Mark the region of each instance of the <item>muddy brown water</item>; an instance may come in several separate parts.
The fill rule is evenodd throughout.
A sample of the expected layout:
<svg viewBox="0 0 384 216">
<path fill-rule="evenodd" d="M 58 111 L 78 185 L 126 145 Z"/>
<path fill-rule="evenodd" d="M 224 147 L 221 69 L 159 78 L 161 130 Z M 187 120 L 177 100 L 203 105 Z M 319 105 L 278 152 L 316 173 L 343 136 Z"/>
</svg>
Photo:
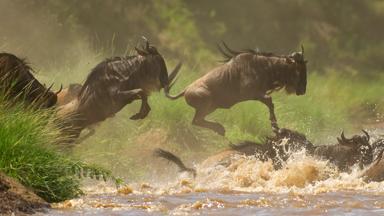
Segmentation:
<svg viewBox="0 0 384 216">
<path fill-rule="evenodd" d="M 176 174 L 173 180 L 160 183 L 158 179 L 152 183 L 133 183 L 118 189 L 103 183 L 89 184 L 84 188 L 87 195 L 80 198 L 56 204 L 44 215 L 64 215 L 68 216 L 77 215 L 384 215 L 384 182 L 376 182 L 366 183 L 359 176 L 362 171 L 355 167 L 351 173 L 340 173 L 326 161 L 318 160 L 306 155 L 303 151 L 292 155 L 282 170 L 273 170 L 272 162 L 261 162 L 252 157 L 237 156 L 233 157 L 229 166 L 215 165 L 211 166 L 206 164 L 197 166 L 197 177 L 194 179 L 186 173 Z"/>
</svg>

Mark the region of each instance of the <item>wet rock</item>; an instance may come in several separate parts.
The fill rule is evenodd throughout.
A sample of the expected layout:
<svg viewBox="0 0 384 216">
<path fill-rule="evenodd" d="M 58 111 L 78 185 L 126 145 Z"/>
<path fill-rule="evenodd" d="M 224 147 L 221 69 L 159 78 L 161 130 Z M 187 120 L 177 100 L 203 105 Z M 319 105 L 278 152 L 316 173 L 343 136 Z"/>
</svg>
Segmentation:
<svg viewBox="0 0 384 216">
<path fill-rule="evenodd" d="M 0 215 L 12 214 L 13 212 L 15 215 L 32 214 L 38 211 L 51 206 L 42 199 L 22 185 L 15 180 L 5 175 L 4 173 L 0 172 Z"/>
</svg>

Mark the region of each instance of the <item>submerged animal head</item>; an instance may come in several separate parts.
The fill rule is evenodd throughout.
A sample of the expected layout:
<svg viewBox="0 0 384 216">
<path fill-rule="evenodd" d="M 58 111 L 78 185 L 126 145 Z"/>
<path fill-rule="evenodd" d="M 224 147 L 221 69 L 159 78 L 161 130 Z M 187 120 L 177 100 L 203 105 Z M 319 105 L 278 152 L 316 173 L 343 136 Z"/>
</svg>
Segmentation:
<svg viewBox="0 0 384 216">
<path fill-rule="evenodd" d="M 55 105 L 57 100 L 57 94 L 62 90 L 60 89 L 57 93 L 51 91 L 52 85 L 48 88 L 43 85 L 34 77 L 32 73 L 33 71 L 24 60 L 21 59 L 12 54 L 6 53 L 0 53 L 0 89 L 6 94 L 12 98 L 24 98 L 24 101 L 34 106 L 43 108 L 47 108 L 51 107 Z"/>
<path fill-rule="evenodd" d="M 303 95 L 306 93 L 307 79 L 307 68 L 306 66 L 307 62 L 304 57 L 304 48 L 302 45 L 302 51 L 300 52 L 295 52 L 291 54 L 287 57 L 287 61 L 292 64 L 294 64 L 295 71 L 294 72 L 290 78 L 290 82 L 289 83 L 286 87 L 287 92 L 290 93 L 296 93 L 296 95 Z"/>
<path fill-rule="evenodd" d="M 148 59 L 150 61 L 156 62 L 160 67 L 160 74 L 159 76 L 161 87 L 168 91 L 173 84 L 174 84 L 175 78 L 179 71 L 181 67 L 181 63 L 180 63 L 173 69 L 171 73 L 168 74 L 168 71 L 166 66 L 165 61 L 161 54 L 158 52 L 157 48 L 149 43 L 148 39 L 143 36 L 144 42 L 145 40 L 145 45 L 141 48 L 135 47 L 135 49 L 139 55 L 143 57 Z"/>
<path fill-rule="evenodd" d="M 373 150 L 369 142 L 370 138 L 369 134 L 364 130 L 362 130 L 364 134 L 365 135 L 355 135 L 351 138 L 347 138 L 345 137 L 344 132 L 342 132 L 340 138 L 337 138 L 339 144 L 345 146 L 347 146 L 355 150 L 354 153 L 355 151 L 356 156 L 358 156 L 360 161 L 359 160 L 360 166 L 365 165 L 372 163 L 373 159 Z"/>
</svg>

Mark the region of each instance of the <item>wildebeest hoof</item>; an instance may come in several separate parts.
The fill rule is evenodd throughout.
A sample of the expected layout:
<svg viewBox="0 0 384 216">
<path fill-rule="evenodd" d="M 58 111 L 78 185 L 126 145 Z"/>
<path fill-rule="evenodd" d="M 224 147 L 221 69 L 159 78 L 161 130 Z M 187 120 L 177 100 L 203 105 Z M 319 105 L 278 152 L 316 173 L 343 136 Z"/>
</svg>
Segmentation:
<svg viewBox="0 0 384 216">
<path fill-rule="evenodd" d="M 147 115 L 148 114 L 138 113 L 130 117 L 131 120 L 135 120 L 144 119 Z"/>
</svg>

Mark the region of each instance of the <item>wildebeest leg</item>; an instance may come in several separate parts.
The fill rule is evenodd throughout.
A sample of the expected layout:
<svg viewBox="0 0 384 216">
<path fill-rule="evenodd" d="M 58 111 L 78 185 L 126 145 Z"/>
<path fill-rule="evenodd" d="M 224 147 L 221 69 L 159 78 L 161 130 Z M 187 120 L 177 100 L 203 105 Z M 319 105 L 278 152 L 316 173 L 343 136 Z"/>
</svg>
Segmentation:
<svg viewBox="0 0 384 216">
<path fill-rule="evenodd" d="M 224 127 L 220 124 L 215 122 L 210 122 L 204 119 L 206 115 L 207 115 L 213 112 L 216 109 L 196 109 L 194 118 L 192 122 L 192 124 L 206 128 L 210 129 L 214 131 L 220 135 L 224 136 L 225 135 L 225 131 Z"/>
<path fill-rule="evenodd" d="M 265 96 L 258 98 L 258 100 L 265 104 L 268 108 L 269 109 L 270 117 L 271 124 L 273 131 L 278 131 L 279 128 L 277 122 L 274 110 L 274 105 L 270 96 L 266 95 Z"/>
<path fill-rule="evenodd" d="M 119 99 L 121 103 L 125 103 L 126 104 L 138 99 L 141 99 L 142 103 L 141 102 L 141 107 L 139 112 L 130 117 L 130 119 L 134 120 L 141 119 L 145 118 L 147 116 L 151 109 L 149 106 L 146 93 L 141 89 L 133 89 L 135 90 L 123 91 L 119 91 L 118 94 L 118 99 Z"/>
</svg>

